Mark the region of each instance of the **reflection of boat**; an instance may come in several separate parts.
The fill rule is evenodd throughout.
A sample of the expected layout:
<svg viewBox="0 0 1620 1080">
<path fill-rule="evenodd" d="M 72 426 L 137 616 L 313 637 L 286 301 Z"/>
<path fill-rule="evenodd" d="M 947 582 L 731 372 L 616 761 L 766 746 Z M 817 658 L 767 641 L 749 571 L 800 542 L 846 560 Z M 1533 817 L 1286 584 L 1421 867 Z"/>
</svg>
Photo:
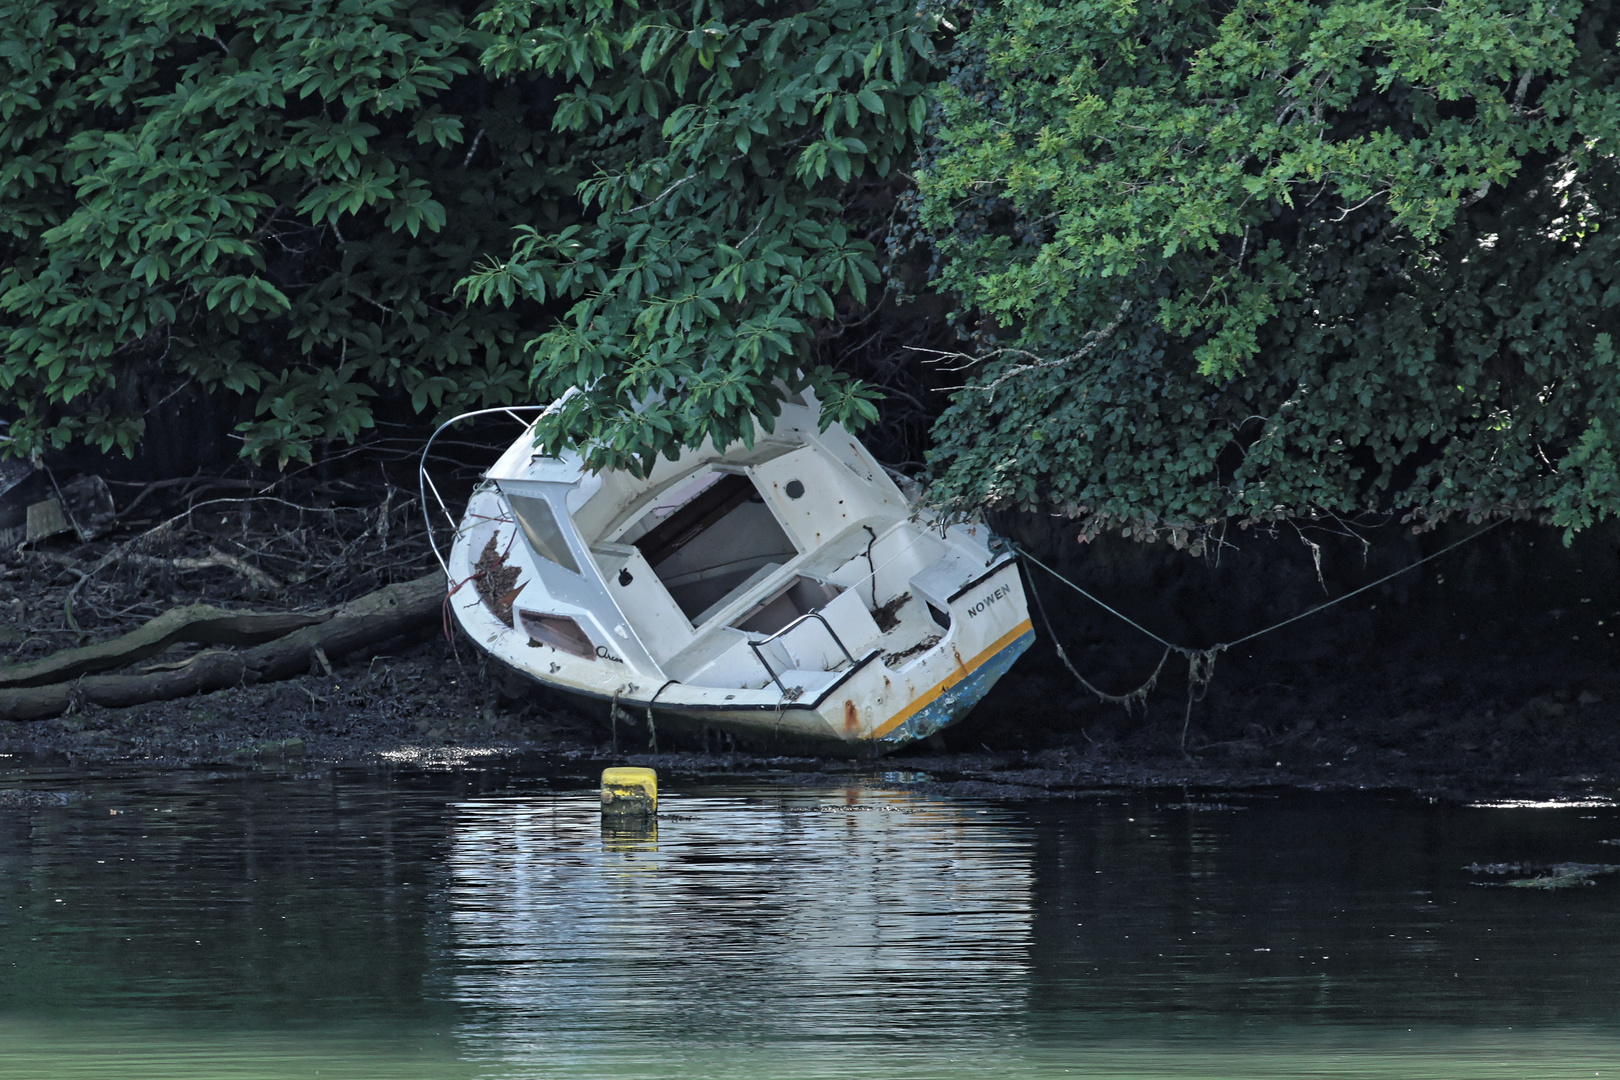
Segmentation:
<svg viewBox="0 0 1620 1080">
<path fill-rule="evenodd" d="M 993 549 L 985 526 L 939 524 L 912 504 L 864 447 L 836 424 L 820 431 L 817 405 L 807 393 L 789 400 L 771 432 L 757 427 L 752 443 L 690 451 L 658 463 L 644 479 L 625 471 L 587 473 L 578 454 L 538 455 L 527 430 L 489 470 L 469 501 L 445 561 L 453 592 L 449 606 L 468 635 L 497 659 L 549 686 L 701 726 L 833 746 L 891 748 L 932 734 L 964 716 L 1034 638 L 1013 556 Z"/>
<path fill-rule="evenodd" d="M 1003 1038 L 1028 1008 L 1033 917 L 1033 840 L 1008 813 L 898 792 L 856 788 L 707 792 L 661 798 L 657 838 L 634 842 L 603 832 L 595 793 L 484 797 L 457 803 L 449 821 L 445 901 L 456 973 L 452 996 L 465 1019 L 457 1030 L 477 1056 L 559 1055 L 529 1075 L 573 1075 L 564 1065 L 572 1051 L 631 1053 L 674 1043 L 724 1046 L 728 1054 L 783 1038 L 813 1040 L 820 1053 L 836 1042 L 889 1041 L 908 1029 L 936 1049 L 941 1038 L 969 1033 Z M 613 1075 L 668 1075 L 664 1068 L 623 1069 Z"/>
</svg>

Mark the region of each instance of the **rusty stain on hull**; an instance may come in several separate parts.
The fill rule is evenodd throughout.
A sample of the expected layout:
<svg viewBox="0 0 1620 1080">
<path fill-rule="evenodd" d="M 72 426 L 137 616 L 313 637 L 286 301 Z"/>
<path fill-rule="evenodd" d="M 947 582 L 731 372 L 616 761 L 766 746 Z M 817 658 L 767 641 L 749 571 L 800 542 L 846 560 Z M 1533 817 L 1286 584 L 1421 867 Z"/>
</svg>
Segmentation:
<svg viewBox="0 0 1620 1080">
<path fill-rule="evenodd" d="M 952 645 L 961 672 L 953 674 L 932 689 L 922 694 L 892 717 L 879 725 L 868 737 L 879 740 L 901 726 L 912 716 L 936 700 L 953 686 L 965 679 L 994 656 L 1026 634 L 1032 633 L 1033 628 L 1030 620 L 1026 618 L 1011 630 L 974 657 L 971 667 L 961 661 L 960 655 Z"/>
</svg>

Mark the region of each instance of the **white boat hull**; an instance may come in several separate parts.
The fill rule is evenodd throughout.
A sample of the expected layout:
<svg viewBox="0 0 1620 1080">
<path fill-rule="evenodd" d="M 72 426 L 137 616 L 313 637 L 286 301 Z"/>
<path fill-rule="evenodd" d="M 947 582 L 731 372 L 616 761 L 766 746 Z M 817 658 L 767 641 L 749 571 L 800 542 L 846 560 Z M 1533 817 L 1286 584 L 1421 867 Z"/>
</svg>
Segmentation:
<svg viewBox="0 0 1620 1080">
<path fill-rule="evenodd" d="M 451 612 L 466 634 L 500 663 L 548 687 L 601 703 L 604 720 L 617 708 L 636 718 L 723 731 L 766 743 L 881 753 L 933 735 L 964 717 L 1034 640 L 1021 579 L 1012 555 L 993 549 L 984 526 L 941 526 L 914 509 L 856 442 L 834 426 L 820 434 L 810 415 L 770 445 L 690 455 L 645 479 L 587 477 L 573 462 L 537 458 L 526 438 L 513 445 L 471 499 L 446 557 Z"/>
</svg>

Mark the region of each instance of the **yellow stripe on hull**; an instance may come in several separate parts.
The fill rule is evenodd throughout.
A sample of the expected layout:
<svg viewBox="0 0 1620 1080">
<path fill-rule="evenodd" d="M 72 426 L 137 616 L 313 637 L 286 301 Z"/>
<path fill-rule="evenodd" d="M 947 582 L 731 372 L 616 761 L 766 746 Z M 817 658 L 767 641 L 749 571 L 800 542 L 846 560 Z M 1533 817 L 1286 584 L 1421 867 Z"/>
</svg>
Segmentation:
<svg viewBox="0 0 1620 1080">
<path fill-rule="evenodd" d="M 903 724 L 915 714 L 925 708 L 958 683 L 965 679 L 994 656 L 1024 634 L 1033 630 L 1031 619 L 1025 619 L 934 687 L 920 696 L 904 709 L 868 735 L 867 739 L 880 739 Z"/>
</svg>

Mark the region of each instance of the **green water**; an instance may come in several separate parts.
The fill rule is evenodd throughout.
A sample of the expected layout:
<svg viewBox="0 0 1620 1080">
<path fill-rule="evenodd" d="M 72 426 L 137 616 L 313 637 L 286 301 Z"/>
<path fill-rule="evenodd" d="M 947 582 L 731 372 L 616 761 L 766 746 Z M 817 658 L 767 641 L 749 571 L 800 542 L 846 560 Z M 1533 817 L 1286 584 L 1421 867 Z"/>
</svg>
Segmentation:
<svg viewBox="0 0 1620 1080">
<path fill-rule="evenodd" d="M 384 773 L 66 772 L 1 764 L 0 821 L 0 1077 L 258 1078 L 917 1077 L 1586 1077 L 1620 1073 L 1620 873 L 1560 891 L 1510 888 L 1470 864 L 1619 861 L 1620 811 L 1610 806 L 1466 807 L 1381 795 L 1106 793 L 1034 805 L 943 799 L 899 791 L 880 776 L 816 786 L 666 781 L 656 835 L 604 833 L 587 778 L 497 767 Z"/>
</svg>

